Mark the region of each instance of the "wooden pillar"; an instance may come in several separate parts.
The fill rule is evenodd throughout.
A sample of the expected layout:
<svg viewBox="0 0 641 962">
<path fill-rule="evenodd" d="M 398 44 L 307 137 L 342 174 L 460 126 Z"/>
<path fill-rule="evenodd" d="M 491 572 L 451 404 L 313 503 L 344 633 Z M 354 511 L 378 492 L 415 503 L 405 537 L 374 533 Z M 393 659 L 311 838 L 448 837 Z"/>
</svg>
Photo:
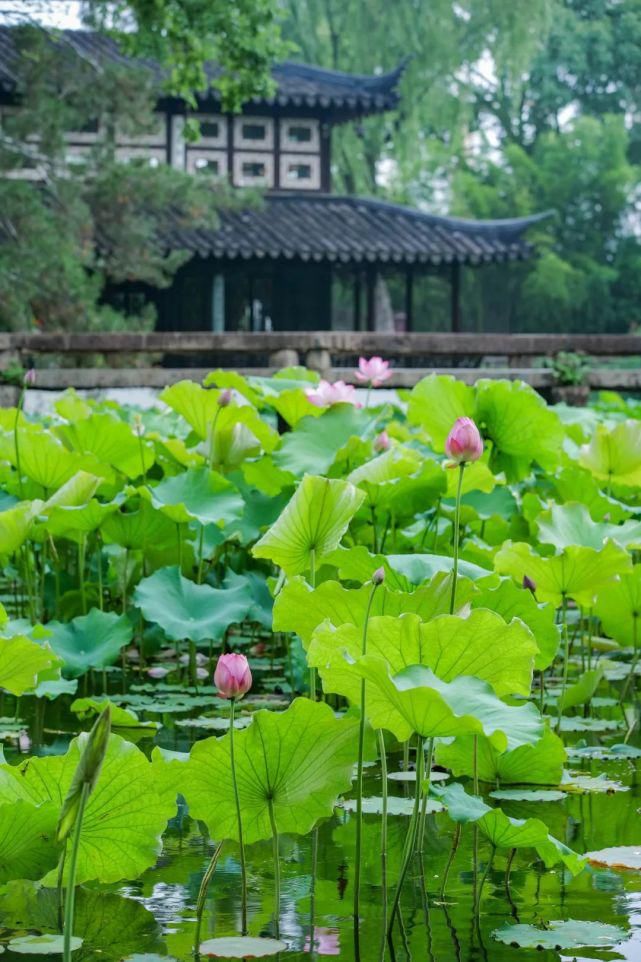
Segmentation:
<svg viewBox="0 0 641 962">
<path fill-rule="evenodd" d="M 366 329 L 369 331 L 375 331 L 375 302 L 376 280 L 377 275 L 375 269 L 368 268 L 366 278 Z"/>
<path fill-rule="evenodd" d="M 360 270 L 356 269 L 354 273 L 353 284 L 353 331 L 362 331 L 362 287 Z"/>
<path fill-rule="evenodd" d="M 460 274 L 460 266 L 458 262 L 454 262 L 451 266 L 451 331 L 455 333 L 460 332 Z"/>
<path fill-rule="evenodd" d="M 413 272 L 412 267 L 408 267 L 405 276 L 405 316 L 406 332 L 412 332 L 413 328 Z"/>
</svg>

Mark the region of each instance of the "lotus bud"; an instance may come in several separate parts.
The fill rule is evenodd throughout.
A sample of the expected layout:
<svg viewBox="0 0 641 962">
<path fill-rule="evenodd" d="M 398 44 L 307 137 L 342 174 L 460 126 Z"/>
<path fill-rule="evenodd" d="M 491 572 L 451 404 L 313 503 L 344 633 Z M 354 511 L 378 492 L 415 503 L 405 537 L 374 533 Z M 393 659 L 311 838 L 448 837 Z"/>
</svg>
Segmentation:
<svg viewBox="0 0 641 962">
<path fill-rule="evenodd" d="M 532 594 L 535 594 L 537 587 L 536 583 L 527 575 L 523 575 L 522 587 L 532 592 Z"/>
<path fill-rule="evenodd" d="M 34 368 L 29 368 L 26 372 L 23 379 L 23 383 L 25 388 L 32 387 L 36 384 L 36 373 Z"/>
<path fill-rule="evenodd" d="M 375 570 L 372 576 L 372 583 L 377 586 L 383 584 L 385 577 L 385 571 L 383 566 L 382 566 Z"/>
<path fill-rule="evenodd" d="M 252 685 L 252 676 L 247 659 L 243 654 L 230 653 L 219 656 L 214 675 L 214 684 L 223 698 L 242 698 L 250 689 Z"/>
<path fill-rule="evenodd" d="M 233 394 L 232 390 L 228 388 L 222 391 L 218 398 L 218 405 L 221 407 L 226 407 L 230 405 L 233 398 Z"/>
<path fill-rule="evenodd" d="M 446 439 L 445 452 L 454 463 L 459 465 L 463 463 L 477 461 L 483 453 L 483 441 L 475 423 L 471 418 L 461 417 L 456 420 Z"/>
<path fill-rule="evenodd" d="M 386 431 L 382 430 L 377 436 L 374 441 L 374 450 L 378 452 L 383 452 L 388 450 L 390 446 L 390 439 Z"/>
<path fill-rule="evenodd" d="M 138 437 L 142 437 L 145 432 L 145 428 L 141 417 L 139 414 L 135 414 L 132 420 L 132 424 L 134 431 Z"/>
<path fill-rule="evenodd" d="M 111 728 L 111 705 L 108 704 L 97 719 L 86 740 L 83 751 L 75 771 L 68 791 L 63 803 L 56 831 L 57 842 L 62 842 L 68 837 L 76 821 L 84 791 L 89 795 L 93 790 L 98 779 L 107 750 Z"/>
</svg>

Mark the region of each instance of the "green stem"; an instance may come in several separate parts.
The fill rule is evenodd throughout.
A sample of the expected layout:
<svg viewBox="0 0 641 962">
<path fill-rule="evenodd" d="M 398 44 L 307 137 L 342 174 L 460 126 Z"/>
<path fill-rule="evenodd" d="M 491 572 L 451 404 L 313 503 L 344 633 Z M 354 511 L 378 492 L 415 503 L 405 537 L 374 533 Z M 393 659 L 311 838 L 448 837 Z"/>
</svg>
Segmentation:
<svg viewBox="0 0 641 962">
<path fill-rule="evenodd" d="M 270 793 L 268 797 L 268 803 L 269 815 L 272 832 L 274 871 L 274 913 L 275 935 L 279 939 L 280 931 L 280 874 L 279 851 L 279 838 L 273 810 L 273 800 Z"/>
<path fill-rule="evenodd" d="M 385 934 L 387 927 L 388 900 L 387 895 L 387 854 L 388 800 L 387 767 L 386 751 L 383 731 L 379 728 L 377 732 L 382 784 L 382 808 L 381 831 L 381 868 L 382 890 L 382 930 L 381 953 L 381 962 L 383 962 L 385 953 Z"/>
<path fill-rule="evenodd" d="M 247 936 L 247 877 L 240 802 L 237 781 L 234 748 L 234 731 L 235 699 L 231 698 L 231 703 L 229 737 L 230 735 L 230 757 L 237 821 L 241 870 L 241 932 L 242 936 Z"/>
<path fill-rule="evenodd" d="M 424 850 L 424 840 L 427 816 L 427 809 L 430 787 L 431 768 L 432 766 L 434 741 L 431 737 L 428 742 L 425 772 L 427 784 L 423 795 L 421 815 L 420 828 L 418 842 L 418 851 L 421 856 Z"/>
<path fill-rule="evenodd" d="M 482 892 L 486 881 L 492 866 L 496 850 L 496 846 L 492 845 L 490 856 L 487 863 L 486 868 L 477 891 L 477 897 L 475 907 L 475 916 L 478 918 L 480 911 L 480 907 Z"/>
<path fill-rule="evenodd" d="M 78 544 L 78 573 L 81 602 L 83 615 L 87 615 L 87 606 L 85 584 L 85 566 L 86 544 L 86 536 L 83 532 L 80 536 Z"/>
<path fill-rule="evenodd" d="M 317 675 L 316 668 L 310 666 L 309 671 L 309 693 L 311 702 L 315 702 L 317 697 L 316 688 L 317 690 Z M 315 548 L 310 548 L 310 584 L 313 590 L 316 585 L 316 563 Z"/>
<path fill-rule="evenodd" d="M 637 645 L 638 640 L 637 636 L 638 624 L 638 615 L 633 613 L 633 642 L 634 652 L 629 674 L 628 674 L 621 693 L 620 702 L 623 710 L 624 708 L 624 702 L 630 685 L 634 679 L 635 671 L 639 658 L 640 653 L 641 653 Z"/>
<path fill-rule="evenodd" d="M 16 461 L 16 467 L 18 479 L 18 488 L 21 501 L 24 499 L 24 490 L 22 478 L 19 443 L 19 420 L 23 407 L 25 395 L 24 387 L 21 392 L 16 410 L 14 425 L 14 442 Z"/>
<path fill-rule="evenodd" d="M 203 579 L 204 567 L 204 550 L 203 546 L 204 536 L 204 525 L 201 524 L 199 536 L 198 549 L 198 555 L 199 559 L 197 577 L 197 583 L 201 584 Z"/>
<path fill-rule="evenodd" d="M 457 822 L 455 828 L 452 844 L 450 852 L 443 876 L 440 891 L 440 900 L 444 899 L 447 883 L 450 871 L 459 846 L 461 835 L 461 823 Z"/>
<path fill-rule="evenodd" d="M 145 463 L 144 450 L 142 435 L 139 430 L 135 430 L 138 438 L 141 463 L 141 473 L 144 487 L 147 485 L 147 479 Z"/>
<path fill-rule="evenodd" d="M 100 611 L 104 610 L 103 589 L 102 558 L 100 534 L 97 533 L 97 547 L 96 551 L 97 555 L 97 567 L 98 589 L 98 601 Z"/>
<path fill-rule="evenodd" d="M 413 812 L 409 829 L 405 841 L 402 857 L 401 868 L 392 904 L 388 928 L 388 941 L 390 940 L 395 918 L 398 908 L 403 885 L 415 847 L 416 835 L 420 812 L 420 807 L 423 777 L 424 755 L 422 744 L 422 739 L 418 739 L 421 743 L 417 754 L 416 787 Z"/>
<path fill-rule="evenodd" d="M 127 607 L 127 596 L 128 570 L 128 548 L 125 547 L 124 561 L 123 578 L 122 601 L 122 613 L 125 614 Z"/>
<path fill-rule="evenodd" d="M 353 914 L 357 926 L 360 913 L 361 861 L 362 851 L 362 805 L 363 783 L 364 742 L 366 718 L 366 684 L 365 679 L 361 677 L 360 696 L 360 716 L 359 727 L 356 796 L 356 846 L 355 861 Z M 378 584 L 375 580 L 372 584 L 367 604 L 364 621 L 361 648 L 361 655 L 365 656 L 367 652 L 367 640 L 368 624 L 374 596 Z"/>
<path fill-rule="evenodd" d="M 200 937 L 203 913 L 208 889 L 219 859 L 223 844 L 221 841 L 215 848 L 211 859 L 203 876 L 199 890 L 196 906 L 196 925 L 194 939 L 194 955 L 198 957 L 200 946 Z"/>
<path fill-rule="evenodd" d="M 455 607 L 456 591 L 458 571 L 459 553 L 460 506 L 463 476 L 465 465 L 463 461 L 459 466 L 459 473 L 457 487 L 454 526 L 454 546 L 453 557 L 452 586 L 450 602 L 450 614 L 453 614 Z"/>
<path fill-rule="evenodd" d="M 569 658 L 569 639 L 566 616 L 567 614 L 567 600 L 565 592 L 562 595 L 562 625 L 563 647 L 563 665 L 561 694 L 558 701 L 558 710 L 556 730 L 560 733 L 564 697 L 567 685 L 568 666 Z"/>
<path fill-rule="evenodd" d="M 316 892 L 316 883 L 318 859 L 318 827 L 316 827 L 312 834 L 311 863 L 311 877 L 310 900 L 310 953 L 314 953 L 315 931 Z"/>
<path fill-rule="evenodd" d="M 76 818 L 72 843 L 66 894 L 63 935 L 63 962 L 71 962 L 72 956 L 71 942 L 73 930 L 75 907 L 75 884 L 80 838 L 84 813 L 90 790 L 90 784 L 86 781 L 82 787 L 82 791 Z"/>
<path fill-rule="evenodd" d="M 216 425 L 221 408 L 222 407 L 218 406 L 215 413 L 210 431 L 209 444 L 209 454 L 208 465 L 211 471 L 214 466 L 214 453 L 215 455 L 214 442 Z"/>
<path fill-rule="evenodd" d="M 473 794 L 478 797 L 479 794 L 478 764 L 478 735 L 474 734 L 473 737 Z"/>
</svg>

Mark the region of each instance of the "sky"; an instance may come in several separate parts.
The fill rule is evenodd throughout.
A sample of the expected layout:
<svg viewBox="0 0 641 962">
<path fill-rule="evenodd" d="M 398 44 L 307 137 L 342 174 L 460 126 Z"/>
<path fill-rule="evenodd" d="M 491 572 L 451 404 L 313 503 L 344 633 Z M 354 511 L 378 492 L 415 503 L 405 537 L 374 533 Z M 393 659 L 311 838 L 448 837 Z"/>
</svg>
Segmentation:
<svg viewBox="0 0 641 962">
<path fill-rule="evenodd" d="M 71 28 L 81 26 L 79 14 L 80 5 L 79 0 L 0 0 L 0 22 L 13 22 L 21 16 L 26 16 L 49 26 L 64 28 Z"/>
</svg>

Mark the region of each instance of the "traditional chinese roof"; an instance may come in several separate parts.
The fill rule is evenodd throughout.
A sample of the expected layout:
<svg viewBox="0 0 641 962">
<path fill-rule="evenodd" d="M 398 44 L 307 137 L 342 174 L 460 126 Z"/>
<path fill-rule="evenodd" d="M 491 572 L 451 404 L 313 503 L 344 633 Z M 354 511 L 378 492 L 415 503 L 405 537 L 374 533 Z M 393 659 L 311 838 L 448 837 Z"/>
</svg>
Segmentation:
<svg viewBox="0 0 641 962">
<path fill-rule="evenodd" d="M 292 106 L 334 111 L 343 119 L 394 109 L 399 101 L 397 87 L 404 68 L 404 63 L 389 73 L 368 76 L 347 73 L 295 62 L 284 62 L 275 66 L 272 71 L 277 90 L 270 100 L 253 99 L 250 103 L 288 107 Z M 125 56 L 114 39 L 103 34 L 86 30 L 65 30 L 51 35 L 52 41 L 69 47 L 89 63 L 107 62 L 123 65 L 135 65 L 151 72 L 160 84 L 164 76 L 160 65 L 152 59 L 132 59 Z M 19 27 L 0 25 L 0 93 L 13 94 L 19 92 L 19 55 L 16 45 L 16 32 Z M 203 101 L 218 100 L 217 90 L 213 88 L 198 97 Z M 214 63 L 206 66 L 206 74 L 212 83 L 219 71 Z"/>
<path fill-rule="evenodd" d="M 434 215 L 388 202 L 353 197 L 316 194 L 271 193 L 267 195 L 261 207 L 221 212 L 218 229 L 193 230 L 176 228 L 169 231 L 166 242 L 171 249 L 182 249 L 204 257 L 236 259 L 299 259 L 316 262 L 435 265 L 456 263 L 472 265 L 529 258 L 533 251 L 524 234 L 528 228 L 547 214 L 506 220 L 476 221 Z"/>
</svg>

